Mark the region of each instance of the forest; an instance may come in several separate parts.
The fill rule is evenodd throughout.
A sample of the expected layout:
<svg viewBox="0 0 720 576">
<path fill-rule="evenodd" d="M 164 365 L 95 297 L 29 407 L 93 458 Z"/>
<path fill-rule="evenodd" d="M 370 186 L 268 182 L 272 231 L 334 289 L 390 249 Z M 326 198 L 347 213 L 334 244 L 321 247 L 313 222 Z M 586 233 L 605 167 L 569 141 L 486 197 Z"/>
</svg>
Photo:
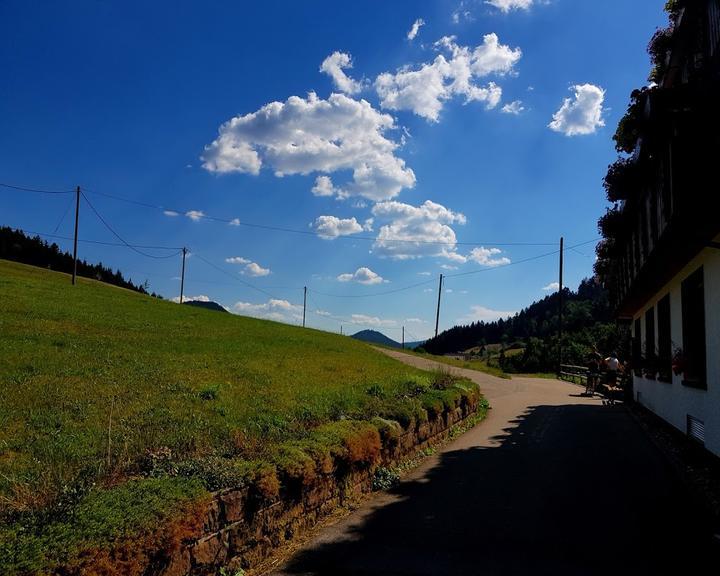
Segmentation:
<svg viewBox="0 0 720 576">
<path fill-rule="evenodd" d="M 0 259 L 8 260 L 71 274 L 73 270 L 73 258 L 70 253 L 62 251 L 56 243 L 50 244 L 39 236 L 27 236 L 23 231 L 4 226 L 0 230 Z M 124 277 L 120 270 L 113 270 L 101 263 L 91 264 L 83 260 L 78 260 L 77 267 L 77 275 L 146 294 L 150 293 L 148 283 L 136 284 Z M 153 292 L 152 296 L 162 298 Z"/>
<path fill-rule="evenodd" d="M 561 362 L 565 364 L 586 365 L 589 354 L 597 352 L 605 356 L 614 350 L 622 355 L 627 346 L 627 335 L 614 321 L 607 292 L 595 277 L 582 280 L 576 292 L 566 288 L 563 291 L 563 321 L 562 352 L 558 345 L 560 294 L 556 292 L 536 302 L 512 317 L 491 322 L 476 322 L 468 325 L 456 326 L 427 341 L 422 348 L 429 353 L 439 355 L 471 350 L 475 355 L 483 355 L 489 345 L 500 345 L 499 365 L 506 373 L 555 372 Z M 519 351 L 513 354 L 505 354 L 511 350 Z"/>
</svg>

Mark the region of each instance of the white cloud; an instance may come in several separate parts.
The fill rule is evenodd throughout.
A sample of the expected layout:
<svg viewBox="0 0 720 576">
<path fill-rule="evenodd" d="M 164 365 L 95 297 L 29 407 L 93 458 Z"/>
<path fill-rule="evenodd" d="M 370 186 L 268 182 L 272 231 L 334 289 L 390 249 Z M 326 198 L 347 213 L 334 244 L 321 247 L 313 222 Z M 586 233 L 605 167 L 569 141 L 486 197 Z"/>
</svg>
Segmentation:
<svg viewBox="0 0 720 576">
<path fill-rule="evenodd" d="M 440 267 L 441 269 L 449 271 L 453 271 L 458 269 L 458 266 L 451 265 L 447 264 L 442 264 Z"/>
<path fill-rule="evenodd" d="M 432 273 L 428 271 L 424 271 L 422 272 L 418 272 L 418 275 L 421 276 L 431 276 L 432 274 Z"/>
<path fill-rule="evenodd" d="M 242 273 L 254 277 L 261 277 L 269 275 L 272 271 L 268 268 L 264 268 L 255 262 L 251 262 L 246 265 Z"/>
<path fill-rule="evenodd" d="M 299 323 L 302 319 L 303 306 L 292 304 L 288 300 L 271 299 L 264 303 L 256 304 L 241 301 L 234 304 L 232 308 L 233 312 L 238 314 L 288 323 Z"/>
<path fill-rule="evenodd" d="M 198 221 L 205 217 L 205 216 L 204 212 L 197 210 L 190 210 L 185 213 L 185 215 L 193 221 Z"/>
<path fill-rule="evenodd" d="M 205 302 L 209 302 L 210 298 L 206 295 L 199 295 L 195 296 L 183 296 L 183 302 L 194 301 Z M 177 296 L 173 298 L 172 297 L 171 302 L 178 303 L 180 302 L 180 298 L 181 297 Z"/>
<path fill-rule="evenodd" d="M 404 321 L 407 323 L 416 324 L 424 324 L 428 323 L 426 321 L 419 318 L 408 318 Z"/>
<path fill-rule="evenodd" d="M 379 327 L 390 327 L 396 325 L 396 321 L 392 320 L 385 320 L 378 317 L 361 314 L 351 314 L 351 323 L 359 325 Z"/>
<path fill-rule="evenodd" d="M 227 263 L 234 264 L 248 264 L 252 261 L 241 257 L 230 257 L 225 259 L 226 264 Z"/>
<path fill-rule="evenodd" d="M 542 288 L 543 291 L 558 291 L 559 289 L 559 282 L 552 282 Z"/>
<path fill-rule="evenodd" d="M 484 36 L 483 43 L 473 48 L 458 45 L 455 41 L 455 37 L 444 37 L 433 45 L 436 49 L 443 50 L 446 54 L 439 54 L 432 63 L 425 63 L 417 69 L 407 67 L 399 69 L 395 74 L 387 73 L 380 74 L 375 81 L 375 87 L 383 107 L 392 110 L 407 110 L 436 123 L 445 102 L 455 96 L 463 96 L 466 103 L 474 101 L 484 102 L 488 109 L 494 108 L 499 104 L 503 91 L 495 82 L 490 82 L 485 86 L 478 86 L 474 81 L 492 74 L 504 75 L 512 72 L 522 53 L 519 48 L 513 49 L 500 43 L 497 35 L 493 33 Z"/>
<path fill-rule="evenodd" d="M 317 309 L 314 311 L 317 315 L 325 317 L 330 317 L 332 314 L 329 312 L 324 310 L 318 309 Z"/>
<path fill-rule="evenodd" d="M 260 277 L 269 275 L 272 271 L 268 268 L 264 268 L 257 263 L 243 257 L 236 256 L 224 259 L 226 263 L 242 265 L 245 266 L 241 272 L 243 275 L 247 275 L 255 277 Z"/>
<path fill-rule="evenodd" d="M 501 112 L 503 113 L 515 115 L 520 115 L 525 109 L 521 100 L 517 100 L 506 104 L 501 108 Z"/>
<path fill-rule="evenodd" d="M 362 267 L 357 269 L 354 273 L 348 273 L 342 274 L 337 277 L 337 280 L 341 282 L 354 282 L 365 285 L 369 285 L 380 284 L 386 281 L 379 275 L 367 267 Z"/>
<path fill-rule="evenodd" d="M 468 260 L 472 261 L 487 267 L 494 267 L 506 265 L 511 263 L 510 259 L 506 257 L 497 258 L 495 257 L 503 252 L 499 249 L 493 248 L 477 247 L 479 248 L 474 248 L 468 256 Z"/>
<path fill-rule="evenodd" d="M 366 100 L 355 100 L 343 94 L 333 94 L 326 100 L 318 98 L 313 92 L 305 99 L 293 95 L 285 102 L 273 102 L 250 114 L 233 118 L 220 127 L 218 138 L 204 149 L 203 166 L 208 171 L 222 173 L 236 172 L 258 174 L 264 164 L 270 167 L 278 177 L 295 174 L 329 173 L 352 170 L 352 180 L 340 186 L 345 196 L 362 196 L 374 201 L 390 199 L 398 195 L 403 188 L 412 188 L 415 184 L 415 174 L 394 153 L 400 144 L 386 137 L 386 132 L 396 128 L 393 117 L 375 110 Z"/>
<path fill-rule="evenodd" d="M 165 210 L 164 209 L 163 214 L 170 217 L 176 217 L 180 215 L 180 213 L 176 211 L 172 210 Z"/>
<path fill-rule="evenodd" d="M 315 181 L 315 184 L 311 190 L 313 195 L 321 197 L 330 197 L 335 195 L 340 191 L 332 184 L 332 179 L 328 176 L 318 176 Z"/>
<path fill-rule="evenodd" d="M 342 219 L 335 216 L 323 215 L 316 218 L 315 222 L 311 225 L 321 238 L 329 240 L 342 236 L 346 236 L 362 232 L 363 228 L 355 217 L 347 219 Z"/>
<path fill-rule="evenodd" d="M 240 222 L 241 223 L 239 218 L 233 218 L 228 224 L 232 226 L 240 226 Z"/>
<path fill-rule="evenodd" d="M 553 115 L 553 119 L 548 126 L 554 131 L 562 133 L 567 136 L 594 134 L 598 128 L 606 125 L 602 117 L 605 92 L 602 88 L 591 84 L 574 85 L 570 90 L 574 92 L 574 98 L 565 98 L 559 110 Z"/>
<path fill-rule="evenodd" d="M 485 3 L 495 7 L 505 13 L 507 13 L 513 10 L 529 10 L 535 0 L 486 0 Z"/>
<path fill-rule="evenodd" d="M 457 320 L 458 324 L 469 324 L 475 322 L 491 322 L 503 318 L 513 317 L 517 313 L 514 311 L 503 311 L 493 310 L 479 305 L 471 306 L 471 310 L 467 315 L 462 317 Z"/>
<path fill-rule="evenodd" d="M 466 219 L 463 214 L 454 212 L 441 205 L 428 200 L 419 207 L 394 201 L 377 203 L 372 210 L 373 214 L 377 219 L 390 222 L 381 227 L 373 245 L 374 252 L 380 256 L 400 260 L 434 256 L 442 257 L 455 261 L 464 262 L 466 258 L 456 252 L 456 235 L 450 224 L 465 224 Z"/>
<path fill-rule="evenodd" d="M 320 71 L 330 76 L 336 89 L 347 94 L 353 95 L 361 91 L 363 87 L 363 82 L 354 80 L 344 72 L 344 69 L 352 69 L 353 65 L 351 56 L 349 54 L 336 51 L 323 61 L 320 67 Z"/>
<path fill-rule="evenodd" d="M 421 27 L 425 25 L 425 21 L 421 17 L 415 20 L 407 34 L 407 39 L 411 41 L 416 37 Z"/>
<path fill-rule="evenodd" d="M 369 218 L 364 221 L 364 222 L 362 226 L 364 231 L 369 232 L 373 232 L 374 218 Z"/>
</svg>

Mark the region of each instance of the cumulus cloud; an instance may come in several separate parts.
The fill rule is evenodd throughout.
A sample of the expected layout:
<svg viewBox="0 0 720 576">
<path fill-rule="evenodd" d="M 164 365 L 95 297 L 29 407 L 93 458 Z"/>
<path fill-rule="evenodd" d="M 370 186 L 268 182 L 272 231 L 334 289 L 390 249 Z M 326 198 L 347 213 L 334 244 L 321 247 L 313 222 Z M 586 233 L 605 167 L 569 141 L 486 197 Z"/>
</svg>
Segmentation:
<svg viewBox="0 0 720 576">
<path fill-rule="evenodd" d="M 234 304 L 231 311 L 237 314 L 259 318 L 274 320 L 279 322 L 292 323 L 299 323 L 302 319 L 302 314 L 303 306 L 292 304 L 288 300 L 269 299 L 267 302 L 258 304 L 250 303 L 241 301 Z"/>
<path fill-rule="evenodd" d="M 195 296 L 183 296 L 183 302 L 194 301 L 205 302 L 209 302 L 210 298 L 206 295 L 199 295 Z M 180 303 L 180 296 L 177 296 L 173 298 L 172 297 L 171 301 L 176 303 Z"/>
<path fill-rule="evenodd" d="M 552 130 L 569 136 L 594 134 L 598 128 L 606 125 L 602 117 L 605 92 L 602 88 L 591 84 L 574 85 L 570 90 L 574 92 L 573 98 L 565 98 L 559 110 L 553 115 L 553 119 L 548 126 Z"/>
<path fill-rule="evenodd" d="M 240 226 L 240 222 L 241 223 L 239 218 L 233 218 L 228 224 L 232 226 Z"/>
<path fill-rule="evenodd" d="M 450 224 L 465 224 L 466 219 L 463 214 L 454 212 L 439 204 L 429 200 L 418 206 L 392 201 L 378 203 L 373 207 L 372 212 L 376 219 L 389 222 L 381 227 L 373 245 L 374 252 L 380 256 L 400 260 L 434 256 L 442 257 L 459 262 L 464 262 L 466 258 L 456 252 L 457 237 Z"/>
<path fill-rule="evenodd" d="M 543 291 L 558 291 L 560 286 L 558 282 L 552 282 L 542 288 Z"/>
<path fill-rule="evenodd" d="M 361 91 L 363 87 L 363 82 L 354 80 L 343 71 L 346 69 L 352 69 L 353 65 L 351 56 L 349 54 L 336 51 L 323 61 L 320 67 L 320 71 L 330 76 L 336 89 L 342 92 L 352 95 Z"/>
<path fill-rule="evenodd" d="M 469 324 L 475 322 L 492 322 L 500 319 L 514 316 L 518 312 L 512 311 L 502 311 L 494 310 L 480 305 L 471 306 L 470 312 L 457 320 L 458 324 Z"/>
<path fill-rule="evenodd" d="M 416 37 L 421 27 L 425 25 L 425 21 L 421 17 L 415 20 L 407 34 L 407 39 L 411 41 Z"/>
<path fill-rule="evenodd" d="M 525 109 L 521 100 L 516 100 L 506 104 L 501 108 L 501 112 L 503 113 L 515 115 L 520 115 Z"/>
<path fill-rule="evenodd" d="M 380 98 L 382 107 L 392 110 L 408 110 L 430 121 L 437 122 L 445 102 L 456 96 L 463 97 L 466 103 L 474 101 L 484 102 L 487 109 L 496 108 L 502 96 L 502 90 L 494 81 L 480 87 L 475 81 L 493 74 L 502 76 L 512 72 L 523 53 L 519 48 L 514 49 L 500 43 L 497 35 L 493 33 L 484 36 L 483 43 L 473 48 L 458 45 L 453 36 L 446 36 L 434 44 L 435 48 L 443 52 L 430 63 L 426 63 L 415 69 L 408 67 L 402 68 L 394 74 L 386 72 L 379 75 L 375 81 L 375 88 Z"/>
<path fill-rule="evenodd" d="M 180 213 L 176 211 L 172 210 L 165 210 L 164 209 L 163 214 L 170 217 L 176 217 L 180 215 Z"/>
<path fill-rule="evenodd" d="M 264 268 L 255 262 L 251 262 L 245 266 L 245 268 L 242 273 L 254 277 L 261 277 L 269 275 L 272 271 L 268 268 Z"/>
<path fill-rule="evenodd" d="M 337 280 L 341 282 L 354 282 L 365 285 L 371 285 L 380 284 L 386 281 L 379 275 L 367 267 L 360 267 L 353 273 L 348 273 L 342 274 L 337 277 Z"/>
<path fill-rule="evenodd" d="M 419 318 L 408 318 L 404 321 L 407 323 L 418 324 L 423 324 L 427 323 L 426 321 Z"/>
<path fill-rule="evenodd" d="M 242 274 L 255 277 L 260 277 L 269 275 L 272 271 L 268 268 L 264 268 L 257 263 L 245 258 L 237 256 L 235 257 L 226 258 L 225 261 L 227 263 L 241 265 L 243 266 Z"/>
<path fill-rule="evenodd" d="M 270 167 L 279 178 L 286 175 L 318 173 L 325 176 L 338 171 L 352 171 L 352 180 L 340 185 L 343 197 L 360 196 L 376 201 L 391 199 L 404 189 L 415 186 L 415 175 L 395 153 L 400 144 L 387 137 L 386 133 L 396 128 L 393 117 L 375 110 L 366 100 L 355 100 L 343 94 L 335 93 L 325 100 L 310 92 L 307 98 L 292 96 L 285 102 L 273 102 L 252 113 L 232 118 L 220 127 L 218 138 L 205 148 L 202 158 L 205 170 L 217 173 L 241 173 L 258 174 L 263 166 Z M 316 193 L 324 193 L 332 182 L 315 180 Z"/>
<path fill-rule="evenodd" d="M 315 184 L 311 190 L 313 195 L 321 197 L 332 197 L 340 192 L 333 184 L 332 179 L 328 176 L 318 176 L 315 181 Z"/>
<path fill-rule="evenodd" d="M 390 327 L 396 325 L 396 321 L 392 320 L 385 320 L 375 316 L 370 316 L 362 314 L 351 314 L 351 323 L 354 324 L 367 326 L 380 327 Z"/>
<path fill-rule="evenodd" d="M 529 10 L 535 0 L 486 0 L 485 3 L 495 7 L 505 13 L 507 13 L 513 10 Z"/>
<path fill-rule="evenodd" d="M 248 264 L 252 261 L 241 257 L 230 257 L 225 259 L 226 264 L 227 263 L 234 264 Z"/>
<path fill-rule="evenodd" d="M 193 221 L 198 221 L 205 217 L 205 216 L 204 212 L 197 210 L 190 210 L 185 213 L 185 216 L 189 218 Z"/>
<path fill-rule="evenodd" d="M 329 240 L 342 236 L 346 236 L 358 233 L 363 231 L 363 227 L 354 217 L 347 219 L 342 219 L 335 216 L 323 215 L 317 218 L 311 225 L 321 238 Z"/>
<path fill-rule="evenodd" d="M 478 247 L 473 249 L 467 257 L 469 261 L 472 261 L 487 267 L 494 267 L 506 265 L 511 263 L 510 259 L 506 257 L 497 258 L 496 256 L 502 253 L 501 249 L 493 248 Z"/>
</svg>

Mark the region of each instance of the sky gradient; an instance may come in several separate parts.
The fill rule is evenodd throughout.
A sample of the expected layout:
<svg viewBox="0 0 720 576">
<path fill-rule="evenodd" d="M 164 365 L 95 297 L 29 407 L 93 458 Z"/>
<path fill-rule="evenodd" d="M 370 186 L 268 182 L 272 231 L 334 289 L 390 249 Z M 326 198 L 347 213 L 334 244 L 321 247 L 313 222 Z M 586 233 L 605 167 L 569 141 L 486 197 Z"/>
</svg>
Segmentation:
<svg viewBox="0 0 720 576">
<path fill-rule="evenodd" d="M 512 314 L 551 291 L 558 267 L 556 246 L 561 235 L 569 246 L 586 243 L 566 253 L 566 282 L 572 288 L 592 273 L 597 219 L 607 206 L 600 181 L 616 155 L 611 137 L 633 89 L 646 84 L 650 66 L 645 48 L 656 27 L 664 25 L 663 1 L 528 0 L 392 2 L 117 2 L 101 1 L 49 2 L 0 1 L 0 182 L 65 191 L 80 185 L 93 206 L 123 238 L 134 244 L 189 248 L 185 294 L 210 298 L 237 312 L 297 323 L 305 285 L 309 287 L 308 326 L 348 333 L 373 327 L 398 340 L 403 324 L 409 339 L 424 339 L 433 333 L 438 274 L 447 274 L 440 327 Z M 0 189 L 0 224 L 63 237 L 72 234 L 71 195 L 43 195 Z M 80 257 L 114 267 L 170 299 L 179 295 L 180 257 L 153 259 L 123 247 L 81 244 Z M 81 239 L 117 241 L 84 202 L 79 223 Z M 116 200 L 108 194 L 155 207 Z M 173 251 L 145 250 L 157 256 Z"/>
</svg>

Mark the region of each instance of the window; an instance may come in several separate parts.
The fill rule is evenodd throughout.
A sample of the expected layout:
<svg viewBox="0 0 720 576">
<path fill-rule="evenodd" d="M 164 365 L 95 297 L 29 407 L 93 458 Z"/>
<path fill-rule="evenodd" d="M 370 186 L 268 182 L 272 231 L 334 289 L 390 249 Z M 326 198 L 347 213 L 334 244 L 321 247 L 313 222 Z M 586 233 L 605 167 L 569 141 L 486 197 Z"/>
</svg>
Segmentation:
<svg viewBox="0 0 720 576">
<path fill-rule="evenodd" d="M 670 294 L 668 294 L 659 301 L 657 307 L 658 356 L 658 379 L 665 382 L 672 382 L 672 351 L 671 328 Z"/>
<path fill-rule="evenodd" d="M 656 366 L 655 333 L 655 313 L 654 308 L 650 308 L 645 314 L 645 346 L 644 367 L 645 377 L 654 378 L 657 372 Z"/>
<path fill-rule="evenodd" d="M 632 363 L 634 372 L 636 376 L 641 376 L 641 321 L 639 317 L 634 323 L 632 346 Z"/>
<path fill-rule="evenodd" d="M 706 348 L 705 327 L 704 278 L 703 268 L 701 267 L 687 278 L 682 284 L 681 290 L 682 298 L 682 315 L 684 370 L 684 377 L 683 384 L 703 389 L 707 389 L 706 378 Z"/>
</svg>

